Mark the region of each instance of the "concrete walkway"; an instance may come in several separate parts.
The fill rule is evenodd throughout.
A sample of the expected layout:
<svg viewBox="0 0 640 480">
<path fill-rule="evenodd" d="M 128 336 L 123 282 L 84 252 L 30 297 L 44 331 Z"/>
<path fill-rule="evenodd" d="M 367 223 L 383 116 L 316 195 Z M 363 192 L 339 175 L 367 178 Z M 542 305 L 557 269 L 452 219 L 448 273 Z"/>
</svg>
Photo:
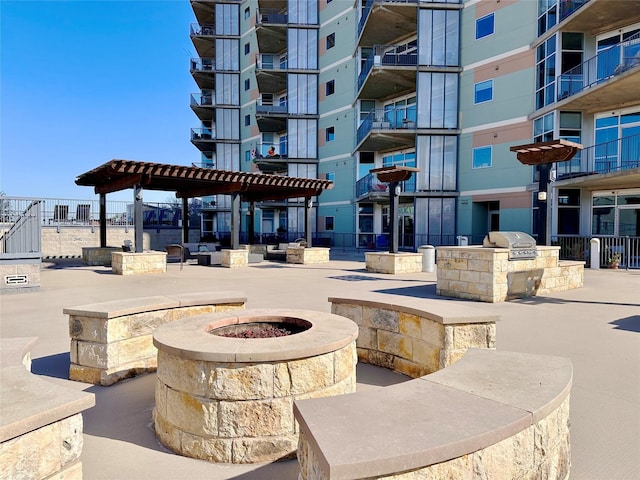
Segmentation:
<svg viewBox="0 0 640 480">
<path fill-rule="evenodd" d="M 248 296 L 247 308 L 284 307 L 329 311 L 328 296 L 356 296 L 362 292 L 378 292 L 395 301 L 403 295 L 421 298 L 437 298 L 455 308 L 459 303 L 501 315 L 497 328 L 497 349 L 570 357 L 574 366 L 574 380 L 571 401 L 572 465 L 570 479 L 639 479 L 640 475 L 640 271 L 609 270 L 585 271 L 585 288 L 544 297 L 494 304 L 464 302 L 435 296 L 435 273 L 420 273 L 391 276 L 366 272 L 361 254 L 353 256 L 342 255 L 328 264 L 307 266 L 265 262 L 240 269 L 186 265 L 181 272 L 179 264 L 170 264 L 166 274 L 124 277 L 113 275 L 110 268 L 82 266 L 76 262 L 43 265 L 40 291 L 0 296 L 0 332 L 3 337 L 36 336 L 40 338 L 32 352 L 33 371 L 51 381 L 75 389 L 96 393 L 96 406 L 85 413 L 83 462 L 84 478 L 92 480 L 137 478 L 172 479 L 297 479 L 297 461 L 255 466 L 227 466 L 181 457 L 168 451 L 157 442 L 151 426 L 155 375 L 141 376 L 107 388 L 68 381 L 69 351 L 68 323 L 61 310 L 66 307 L 121 298 L 208 290 L 233 290 L 243 292 Z M 403 381 L 406 377 L 361 364 L 358 368 L 358 389 L 375 388 Z"/>
</svg>

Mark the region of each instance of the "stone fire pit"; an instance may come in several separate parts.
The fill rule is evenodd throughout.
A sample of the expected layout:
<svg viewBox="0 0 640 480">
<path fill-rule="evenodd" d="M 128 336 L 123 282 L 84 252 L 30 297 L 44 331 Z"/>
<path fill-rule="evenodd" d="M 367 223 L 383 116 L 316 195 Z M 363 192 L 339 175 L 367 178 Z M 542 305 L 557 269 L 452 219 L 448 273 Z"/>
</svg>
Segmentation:
<svg viewBox="0 0 640 480">
<path fill-rule="evenodd" d="M 161 326 L 154 333 L 154 344 L 158 349 L 158 368 L 153 417 L 156 435 L 165 446 L 183 455 L 215 462 L 234 463 L 252 463 L 272 461 L 293 456 L 297 448 L 298 428 L 293 415 L 293 401 L 298 399 L 331 396 L 355 392 L 355 378 L 357 325 L 349 319 L 337 315 L 303 310 L 267 309 L 214 313 L 185 319 Z M 249 331 L 252 337 L 274 328 L 293 332 L 288 335 L 270 338 L 233 338 L 221 336 Z"/>
</svg>

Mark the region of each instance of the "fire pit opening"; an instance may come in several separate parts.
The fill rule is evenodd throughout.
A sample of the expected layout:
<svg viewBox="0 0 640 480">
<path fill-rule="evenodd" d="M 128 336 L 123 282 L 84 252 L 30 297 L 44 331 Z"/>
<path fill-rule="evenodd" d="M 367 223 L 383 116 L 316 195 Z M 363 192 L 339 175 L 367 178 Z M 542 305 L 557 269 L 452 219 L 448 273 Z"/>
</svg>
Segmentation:
<svg viewBox="0 0 640 480">
<path fill-rule="evenodd" d="M 311 328 L 311 323 L 303 319 L 291 317 L 277 317 L 269 318 L 262 316 L 258 318 L 249 318 L 241 319 L 241 323 L 219 327 L 208 330 L 209 334 L 224 337 L 250 339 L 255 338 L 267 338 L 280 337 L 298 334 Z"/>
</svg>

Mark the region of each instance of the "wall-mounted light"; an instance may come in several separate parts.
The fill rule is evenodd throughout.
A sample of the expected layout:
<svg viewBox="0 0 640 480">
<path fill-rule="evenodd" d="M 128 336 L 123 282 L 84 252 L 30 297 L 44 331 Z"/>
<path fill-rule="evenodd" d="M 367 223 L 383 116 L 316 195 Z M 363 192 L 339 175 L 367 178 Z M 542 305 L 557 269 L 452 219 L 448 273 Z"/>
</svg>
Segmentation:
<svg viewBox="0 0 640 480">
<path fill-rule="evenodd" d="M 537 195 L 538 201 L 546 201 L 547 199 L 547 192 L 543 191 L 539 191 Z"/>
</svg>

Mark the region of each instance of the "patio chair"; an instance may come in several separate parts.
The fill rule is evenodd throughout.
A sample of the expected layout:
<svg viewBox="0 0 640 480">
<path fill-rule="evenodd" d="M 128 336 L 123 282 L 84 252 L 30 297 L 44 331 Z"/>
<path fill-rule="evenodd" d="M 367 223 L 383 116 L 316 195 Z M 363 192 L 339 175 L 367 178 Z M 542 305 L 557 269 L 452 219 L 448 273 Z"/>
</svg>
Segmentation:
<svg viewBox="0 0 640 480">
<path fill-rule="evenodd" d="M 55 205 L 54 208 L 53 222 L 67 222 L 68 220 L 68 212 L 69 206 L 67 205 Z"/>
<path fill-rule="evenodd" d="M 166 246 L 167 256 L 167 262 L 172 261 L 179 261 L 181 270 L 183 269 L 184 259 L 184 247 L 179 244 L 171 244 Z"/>
<path fill-rule="evenodd" d="M 90 221 L 90 209 L 91 205 L 89 204 L 78 204 L 76 208 L 76 222 L 87 223 Z"/>
</svg>

